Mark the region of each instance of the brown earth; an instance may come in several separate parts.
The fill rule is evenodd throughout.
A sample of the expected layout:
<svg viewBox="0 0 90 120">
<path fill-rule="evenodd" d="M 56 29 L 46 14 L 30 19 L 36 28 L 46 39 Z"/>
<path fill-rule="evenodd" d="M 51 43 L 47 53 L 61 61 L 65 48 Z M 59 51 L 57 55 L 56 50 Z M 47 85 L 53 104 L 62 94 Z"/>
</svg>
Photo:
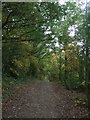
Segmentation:
<svg viewBox="0 0 90 120">
<path fill-rule="evenodd" d="M 36 81 L 35 83 L 31 84 L 32 83 L 24 85 L 23 85 L 17 88 L 14 95 L 8 99 L 3 101 L 2 106 L 2 112 L 3 118 L 87 118 L 89 117 L 88 113 L 89 115 L 88 109 L 83 107 L 77 106 L 75 106 L 75 99 L 83 95 L 84 94 L 78 93 L 74 92 L 76 91 L 70 92 L 72 91 L 67 90 L 62 86 L 56 84 L 46 80 L 44 81 Z"/>
</svg>

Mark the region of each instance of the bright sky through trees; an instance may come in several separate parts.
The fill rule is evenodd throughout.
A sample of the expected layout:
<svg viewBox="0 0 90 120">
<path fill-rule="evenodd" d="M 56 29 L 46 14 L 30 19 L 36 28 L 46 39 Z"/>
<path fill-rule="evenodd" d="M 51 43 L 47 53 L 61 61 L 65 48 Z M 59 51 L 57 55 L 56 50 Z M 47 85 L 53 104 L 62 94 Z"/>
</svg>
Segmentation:
<svg viewBox="0 0 90 120">
<path fill-rule="evenodd" d="M 73 2 L 81 3 L 85 3 L 85 5 L 87 1 L 88 3 L 90 0 L 59 0 L 60 4 L 63 4 L 68 1 Z"/>
<path fill-rule="evenodd" d="M 84 9 L 86 5 L 86 3 L 90 1 L 90 0 L 58 0 L 61 5 L 65 4 L 65 2 L 70 1 L 71 2 L 75 2 L 79 5 L 80 4 L 82 9 Z M 70 26 L 68 30 L 70 31 L 69 36 L 72 36 L 72 38 L 75 34 L 75 30 L 74 26 L 71 26 L 71 28 Z"/>
</svg>

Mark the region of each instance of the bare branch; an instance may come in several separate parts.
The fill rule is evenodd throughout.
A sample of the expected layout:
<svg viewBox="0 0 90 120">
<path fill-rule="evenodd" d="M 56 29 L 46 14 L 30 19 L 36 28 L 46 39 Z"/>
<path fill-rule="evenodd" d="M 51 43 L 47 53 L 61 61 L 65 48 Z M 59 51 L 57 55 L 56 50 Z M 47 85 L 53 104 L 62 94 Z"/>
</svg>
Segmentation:
<svg viewBox="0 0 90 120">
<path fill-rule="evenodd" d="M 2 29 L 8 22 L 9 18 L 13 12 L 13 11 L 9 13 L 7 17 L 5 22 L 2 24 Z"/>
</svg>

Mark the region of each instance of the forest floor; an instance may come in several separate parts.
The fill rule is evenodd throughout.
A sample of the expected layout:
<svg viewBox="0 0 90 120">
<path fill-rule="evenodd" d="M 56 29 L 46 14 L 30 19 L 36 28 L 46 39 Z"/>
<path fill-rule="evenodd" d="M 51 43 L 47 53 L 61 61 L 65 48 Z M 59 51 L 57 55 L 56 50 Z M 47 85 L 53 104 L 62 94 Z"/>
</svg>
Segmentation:
<svg viewBox="0 0 90 120">
<path fill-rule="evenodd" d="M 62 86 L 52 82 L 50 82 L 46 80 L 43 81 L 39 80 L 41 81 L 36 81 L 32 84 L 28 84 L 17 87 L 15 91 L 15 94 L 6 100 L 3 101 L 2 106 L 2 112 L 3 118 L 88 118 L 88 109 L 80 106 L 75 105 L 75 100 L 79 97 L 83 95 L 82 93 L 78 93 L 74 91 L 72 92 L 69 90 L 67 90 Z"/>
</svg>

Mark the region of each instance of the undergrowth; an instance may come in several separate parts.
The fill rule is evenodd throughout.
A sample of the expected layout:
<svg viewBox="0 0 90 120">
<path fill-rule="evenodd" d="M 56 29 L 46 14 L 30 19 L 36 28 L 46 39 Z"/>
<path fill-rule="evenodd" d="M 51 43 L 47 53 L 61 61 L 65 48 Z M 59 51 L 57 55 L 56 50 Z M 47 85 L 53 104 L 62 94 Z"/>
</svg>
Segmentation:
<svg viewBox="0 0 90 120">
<path fill-rule="evenodd" d="M 37 79 L 33 77 L 29 78 L 31 77 L 20 77 L 16 79 L 12 77 L 8 76 L 10 77 L 8 77 L 4 75 L 3 74 L 2 81 L 2 98 L 3 100 L 13 95 L 15 91 L 15 89 L 16 87 L 21 85 L 30 83 L 36 80 Z"/>
</svg>

